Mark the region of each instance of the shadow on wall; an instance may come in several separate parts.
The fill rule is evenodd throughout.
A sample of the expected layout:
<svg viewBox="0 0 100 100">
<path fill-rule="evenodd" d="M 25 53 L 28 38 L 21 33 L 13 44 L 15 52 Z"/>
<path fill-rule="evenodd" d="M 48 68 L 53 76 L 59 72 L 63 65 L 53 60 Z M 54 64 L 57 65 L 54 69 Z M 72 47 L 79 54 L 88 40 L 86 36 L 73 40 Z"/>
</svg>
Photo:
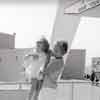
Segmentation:
<svg viewBox="0 0 100 100">
<path fill-rule="evenodd" d="M 71 49 L 68 56 L 65 64 L 65 68 L 61 78 L 62 79 L 66 80 L 71 79 L 79 79 L 80 80 L 84 79 L 83 76 L 85 69 L 85 59 L 86 53 L 85 49 Z"/>
</svg>

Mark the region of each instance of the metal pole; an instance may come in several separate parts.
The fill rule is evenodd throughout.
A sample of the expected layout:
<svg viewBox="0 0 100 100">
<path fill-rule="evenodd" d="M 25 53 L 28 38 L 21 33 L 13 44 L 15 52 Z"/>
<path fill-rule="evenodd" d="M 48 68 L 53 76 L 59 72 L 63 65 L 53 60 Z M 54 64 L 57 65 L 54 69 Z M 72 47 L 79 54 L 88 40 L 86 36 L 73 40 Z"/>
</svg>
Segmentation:
<svg viewBox="0 0 100 100">
<path fill-rule="evenodd" d="M 72 100 L 74 100 L 74 83 L 72 81 Z"/>
</svg>

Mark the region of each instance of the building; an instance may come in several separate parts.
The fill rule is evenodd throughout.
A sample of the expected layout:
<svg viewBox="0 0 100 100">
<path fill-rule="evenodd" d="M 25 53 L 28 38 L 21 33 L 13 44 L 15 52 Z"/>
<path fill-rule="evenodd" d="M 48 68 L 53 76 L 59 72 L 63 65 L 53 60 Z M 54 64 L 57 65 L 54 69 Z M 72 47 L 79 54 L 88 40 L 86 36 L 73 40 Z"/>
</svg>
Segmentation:
<svg viewBox="0 0 100 100">
<path fill-rule="evenodd" d="M 15 39 L 16 33 L 13 33 L 13 35 L 7 34 L 9 33 L 0 32 L 0 49 L 14 49 L 15 47 Z"/>
</svg>

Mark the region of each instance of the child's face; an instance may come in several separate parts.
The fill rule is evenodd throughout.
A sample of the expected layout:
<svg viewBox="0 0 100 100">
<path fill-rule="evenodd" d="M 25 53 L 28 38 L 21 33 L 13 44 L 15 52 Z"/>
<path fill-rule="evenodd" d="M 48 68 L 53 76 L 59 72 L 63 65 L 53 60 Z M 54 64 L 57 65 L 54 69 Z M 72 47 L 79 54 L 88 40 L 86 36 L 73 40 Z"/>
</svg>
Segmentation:
<svg viewBox="0 0 100 100">
<path fill-rule="evenodd" d="M 42 52 L 43 48 L 43 43 L 42 42 L 38 42 L 36 45 L 36 48 L 37 52 Z"/>
<path fill-rule="evenodd" d="M 59 43 L 55 44 L 53 51 L 55 56 L 58 57 L 62 57 L 62 52 L 60 47 L 60 43 L 58 42 Z"/>
</svg>

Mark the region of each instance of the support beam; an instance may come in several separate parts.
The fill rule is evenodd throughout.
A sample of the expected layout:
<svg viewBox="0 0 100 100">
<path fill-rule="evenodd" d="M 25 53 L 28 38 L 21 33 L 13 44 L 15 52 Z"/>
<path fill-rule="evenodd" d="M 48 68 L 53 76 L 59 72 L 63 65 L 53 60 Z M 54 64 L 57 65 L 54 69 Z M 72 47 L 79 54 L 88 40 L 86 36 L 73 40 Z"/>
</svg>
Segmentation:
<svg viewBox="0 0 100 100">
<path fill-rule="evenodd" d="M 65 9 L 64 13 L 71 14 L 79 14 L 83 12 L 89 10 L 87 9 L 93 8 L 100 5 L 100 0 L 88 0 L 90 1 L 84 0 L 79 0 L 81 1 L 77 2 L 71 6 L 66 8 Z"/>
</svg>

